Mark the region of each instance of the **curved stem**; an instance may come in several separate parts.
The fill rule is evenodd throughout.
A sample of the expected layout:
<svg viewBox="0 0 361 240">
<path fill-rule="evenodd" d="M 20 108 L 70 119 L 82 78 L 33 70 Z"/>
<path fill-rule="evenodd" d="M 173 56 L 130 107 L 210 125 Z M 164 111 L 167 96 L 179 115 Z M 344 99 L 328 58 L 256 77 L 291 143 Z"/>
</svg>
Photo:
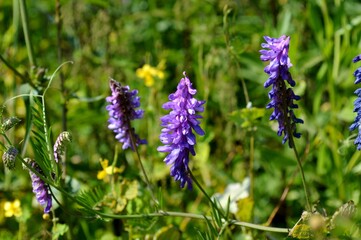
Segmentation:
<svg viewBox="0 0 361 240">
<path fill-rule="evenodd" d="M 145 179 L 145 181 L 149 190 L 151 194 L 152 199 L 154 202 L 157 207 L 159 203 L 158 202 L 154 195 L 151 184 L 146 172 L 143 164 L 137 147 L 135 138 L 134 134 L 134 130 L 131 126 L 130 121 L 129 123 L 130 135 L 131 139 L 132 147 L 136 153 L 138 161 L 140 165 L 140 167 Z"/>
<path fill-rule="evenodd" d="M 251 130 L 250 145 L 250 154 L 249 167 L 250 185 L 250 197 L 253 201 L 254 197 L 254 134 L 253 130 Z"/>
<path fill-rule="evenodd" d="M 31 43 L 30 38 L 28 26 L 28 18 L 26 9 L 26 5 L 25 0 L 19 0 L 21 16 L 23 29 L 24 35 L 25 40 L 28 54 L 29 60 L 31 67 L 36 66 L 36 62 L 34 56 L 33 47 Z"/>
<path fill-rule="evenodd" d="M 232 49 L 232 47 L 230 41 L 230 37 L 228 23 L 227 17 L 231 12 L 231 10 L 226 4 L 223 10 L 223 25 L 225 41 L 227 48 L 227 49 L 229 53 L 233 58 L 236 64 L 237 69 L 241 70 L 241 69 L 237 56 Z M 243 78 L 240 78 L 243 90 L 244 96 L 245 96 L 246 106 L 250 101 L 250 100 L 246 84 Z"/>
<path fill-rule="evenodd" d="M 206 219 L 210 221 L 215 221 L 211 216 L 208 216 L 197 214 L 181 212 L 165 211 L 161 211 L 154 213 L 143 214 L 123 215 L 110 214 L 101 212 L 102 211 L 95 210 L 77 199 L 77 198 L 70 194 L 60 187 L 56 185 L 34 169 L 33 167 L 21 158 L 20 157 L 21 162 L 31 171 L 35 173 L 39 178 L 47 184 L 55 188 L 62 193 L 68 198 L 74 202 L 85 208 L 91 212 L 102 218 L 119 219 L 135 219 L 155 217 L 183 217 L 202 220 Z M 230 220 L 228 225 L 234 225 L 241 226 L 263 231 L 283 233 L 289 233 L 289 228 L 283 228 L 269 227 L 261 225 L 245 222 L 234 220 Z"/>
<path fill-rule="evenodd" d="M 308 212 L 311 212 L 312 208 L 310 203 L 308 190 L 306 182 L 302 165 L 299 155 L 296 148 L 292 134 L 290 134 L 289 141 L 290 147 L 294 149 L 293 150 L 295 154 L 298 167 L 301 174 L 302 181 L 305 194 L 306 202 L 306 208 Z"/>
<path fill-rule="evenodd" d="M 123 215 L 118 215 L 102 213 L 98 212 L 98 215 L 105 218 L 120 219 L 134 219 L 138 218 L 157 217 L 165 217 L 169 216 L 174 217 L 183 217 L 202 220 L 206 219 L 210 221 L 214 221 L 214 219 L 210 216 L 206 216 L 198 214 L 189 213 L 181 212 L 166 211 L 162 211 L 162 212 L 146 214 Z M 288 233 L 289 229 L 288 228 L 284 228 L 268 227 L 261 225 L 245 222 L 238 221 L 234 220 L 229 221 L 229 225 L 234 225 L 246 227 L 258 230 L 272 232 L 284 233 Z"/>
<path fill-rule="evenodd" d="M 195 177 L 190 169 L 188 171 L 192 179 L 208 200 L 212 206 L 213 207 L 221 214 L 222 218 L 226 220 L 226 218 L 221 210 L 220 212 L 219 209 L 217 206 L 207 193 L 203 188 Z"/>
<path fill-rule="evenodd" d="M 29 80 L 19 72 L 12 66 L 11 65 L 10 63 L 6 61 L 4 57 L 1 55 L 0 54 L 0 59 L 10 70 L 24 82 L 29 82 L 31 81 L 27 81 Z"/>
</svg>

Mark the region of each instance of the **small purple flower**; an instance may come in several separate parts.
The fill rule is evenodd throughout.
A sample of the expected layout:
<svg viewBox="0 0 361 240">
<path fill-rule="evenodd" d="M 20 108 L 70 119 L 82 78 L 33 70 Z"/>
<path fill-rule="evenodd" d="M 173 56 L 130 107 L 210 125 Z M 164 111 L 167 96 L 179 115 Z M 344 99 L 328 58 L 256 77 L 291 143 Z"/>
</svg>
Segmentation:
<svg viewBox="0 0 361 240">
<path fill-rule="evenodd" d="M 52 205 L 52 198 L 49 190 L 49 186 L 44 183 L 42 179 L 29 169 L 29 173 L 31 178 L 33 191 L 35 194 L 36 198 L 40 205 L 45 206 L 44 211 L 46 214 L 50 212 Z M 28 164 L 32 167 L 40 174 L 42 174 L 42 170 L 36 162 L 29 159 L 27 159 Z"/>
<path fill-rule="evenodd" d="M 112 79 L 110 81 L 110 87 L 112 95 L 106 98 L 106 102 L 111 103 L 105 108 L 109 113 L 108 128 L 116 134 L 115 138 L 124 145 L 121 148 L 126 149 L 130 147 L 133 151 L 134 149 L 132 143 L 132 135 L 136 145 L 143 144 L 147 144 L 146 140 L 141 140 L 131 127 L 131 121 L 136 119 L 140 119 L 143 117 L 144 111 L 140 109 L 136 110 L 136 108 L 140 107 L 140 98 L 137 96 L 138 92 L 137 90 L 130 91 L 129 86 L 123 86 L 118 82 Z"/>
<path fill-rule="evenodd" d="M 177 87 L 177 91 L 169 95 L 169 102 L 163 104 L 163 108 L 172 111 L 167 115 L 163 116 L 161 119 L 161 125 L 163 128 L 160 135 L 160 140 L 164 145 L 157 148 L 158 152 L 168 152 L 168 154 L 164 161 L 168 165 L 172 165 L 170 169 L 170 175 L 173 176 L 176 181 L 180 181 L 180 187 L 183 188 L 187 182 L 189 189 L 192 189 L 192 180 L 189 174 L 189 152 L 194 156 L 196 154 L 194 148 L 196 141 L 196 137 L 193 130 L 199 135 L 203 135 L 205 134 L 201 127 L 199 126 L 200 122 L 198 119 L 203 118 L 196 112 L 203 112 L 204 108 L 203 105 L 206 101 L 199 101 L 193 97 L 197 91 L 192 88 L 192 84 L 184 72 L 183 71 L 184 78 L 181 79 Z"/>
<path fill-rule="evenodd" d="M 352 131 L 356 129 L 358 129 L 358 135 L 355 140 L 353 144 L 357 145 L 357 150 L 361 150 L 361 87 L 354 92 L 357 96 L 357 98 L 354 102 L 354 112 L 358 113 L 354 121 L 350 127 L 349 126 L 350 131 Z M 353 83 L 357 84 L 361 82 L 361 67 L 359 67 L 354 73 L 355 78 L 355 82 Z M 360 54 L 353 59 L 354 64 L 355 63 L 361 60 L 361 54 Z"/>
<path fill-rule="evenodd" d="M 265 82 L 264 87 L 266 88 L 272 85 L 272 89 L 268 94 L 270 101 L 266 107 L 267 108 L 274 108 L 274 110 L 270 117 L 270 120 L 277 120 L 279 125 L 278 135 L 280 136 L 284 135 L 282 143 L 285 143 L 289 138 L 291 134 L 298 139 L 302 135 L 296 132 L 296 123 L 303 123 L 303 120 L 296 118 L 292 109 L 298 108 L 298 104 L 294 104 L 293 100 L 300 100 L 299 96 L 295 95 L 292 89 L 287 87 L 285 82 L 286 80 L 291 87 L 295 86 L 295 82 L 290 74 L 289 69 L 292 65 L 288 55 L 290 37 L 284 35 L 279 38 L 272 38 L 265 36 L 266 43 L 261 44 L 262 48 L 270 50 L 260 50 L 261 55 L 260 59 L 263 61 L 270 61 L 270 64 L 263 69 L 269 76 L 268 80 Z M 291 143 L 289 141 L 289 145 L 292 149 Z"/>
</svg>

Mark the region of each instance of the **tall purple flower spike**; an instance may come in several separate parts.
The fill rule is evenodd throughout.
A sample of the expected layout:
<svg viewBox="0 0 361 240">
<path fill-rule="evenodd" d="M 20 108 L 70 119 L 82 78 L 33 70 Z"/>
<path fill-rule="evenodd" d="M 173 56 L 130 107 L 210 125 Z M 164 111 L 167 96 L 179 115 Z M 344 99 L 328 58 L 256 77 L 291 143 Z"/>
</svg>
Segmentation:
<svg viewBox="0 0 361 240">
<path fill-rule="evenodd" d="M 185 72 L 183 72 L 184 78 L 181 79 L 177 87 L 177 91 L 169 95 L 169 102 L 162 105 L 165 110 L 171 110 L 171 112 L 161 118 L 161 125 L 163 128 L 160 135 L 160 140 L 164 145 L 157 148 L 158 152 L 168 152 L 168 154 L 164 161 L 167 165 L 172 165 L 170 169 L 170 174 L 176 181 L 180 181 L 180 187 L 183 188 L 187 182 L 188 189 L 192 189 L 192 180 L 189 173 L 189 152 L 194 156 L 196 154 L 194 148 L 196 141 L 196 137 L 193 130 L 199 135 L 203 135 L 205 134 L 201 127 L 199 126 L 200 122 L 198 119 L 203 118 L 196 112 L 203 112 L 204 108 L 203 105 L 206 101 L 199 101 L 193 97 L 197 91 L 192 88 L 192 84 L 187 76 Z"/>
<path fill-rule="evenodd" d="M 266 36 L 264 38 L 266 42 L 261 44 L 262 50 L 260 50 L 261 55 L 260 59 L 263 61 L 270 61 L 269 65 L 265 67 L 264 71 L 269 75 L 269 77 L 263 86 L 266 88 L 272 85 L 272 88 L 268 95 L 270 100 L 271 100 L 265 108 L 274 108 L 274 110 L 270 117 L 270 120 L 277 120 L 279 125 L 278 134 L 280 136 L 284 135 L 282 143 L 284 144 L 289 138 L 291 134 L 298 139 L 302 135 L 296 132 L 296 123 L 303 123 L 303 119 L 296 118 L 293 109 L 298 108 L 298 104 L 294 104 L 293 100 L 300 100 L 300 97 L 294 94 L 292 88 L 287 88 L 285 81 L 292 87 L 296 85 L 288 69 L 292 66 L 288 54 L 290 37 L 284 35 L 279 38 L 273 38 Z M 289 145 L 292 149 L 291 143 L 289 141 Z"/>
<path fill-rule="evenodd" d="M 358 113 L 354 121 L 349 128 L 351 132 L 352 131 L 358 128 L 358 134 L 354 142 L 355 145 L 357 145 L 357 150 L 361 150 L 361 88 L 359 88 L 354 92 L 357 96 L 357 98 L 354 102 L 354 112 Z M 361 67 L 358 67 L 354 73 L 355 78 L 355 82 L 353 83 L 357 84 L 361 82 Z M 360 54 L 353 59 L 354 64 L 355 63 L 361 60 L 361 54 Z"/>
<path fill-rule="evenodd" d="M 36 198 L 40 205 L 44 206 L 44 213 L 49 213 L 52 207 L 52 198 L 49 189 L 48 185 L 46 185 L 42 179 L 29 169 L 29 173 L 31 178 L 33 191 L 35 194 Z M 27 159 L 27 161 L 31 167 L 32 166 L 38 173 L 42 174 L 42 170 L 41 169 L 36 162 L 29 159 Z"/>
<path fill-rule="evenodd" d="M 109 104 L 106 109 L 109 113 L 108 128 L 116 134 L 115 138 L 124 145 L 121 148 L 126 149 L 130 147 L 134 151 L 134 147 L 132 144 L 132 135 L 133 135 L 135 143 L 138 147 L 139 144 L 147 144 L 146 140 L 141 140 L 137 134 L 135 134 L 134 130 L 131 126 L 131 121 L 136 119 L 140 119 L 143 117 L 144 111 L 140 109 L 136 110 L 136 108 L 140 107 L 140 98 L 137 96 L 138 92 L 137 90 L 130 91 L 129 86 L 123 86 L 118 82 L 112 79 L 110 81 L 111 96 L 107 97 L 106 100 Z"/>
</svg>

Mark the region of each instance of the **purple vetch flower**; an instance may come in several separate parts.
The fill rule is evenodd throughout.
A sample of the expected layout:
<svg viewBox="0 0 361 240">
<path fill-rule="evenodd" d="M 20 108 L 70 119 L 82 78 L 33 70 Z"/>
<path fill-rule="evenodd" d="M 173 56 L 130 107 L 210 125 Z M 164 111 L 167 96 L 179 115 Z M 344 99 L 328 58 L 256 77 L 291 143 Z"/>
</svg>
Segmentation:
<svg viewBox="0 0 361 240">
<path fill-rule="evenodd" d="M 361 150 L 361 88 L 359 88 L 354 92 L 357 96 L 357 98 L 354 102 L 354 112 L 358 113 L 354 121 L 349 128 L 351 132 L 352 131 L 358 128 L 358 135 L 355 140 L 353 144 L 357 145 L 357 150 Z M 353 83 L 357 84 L 361 82 L 361 67 L 358 67 L 354 73 L 355 78 L 355 82 Z M 361 60 L 361 54 L 360 54 L 353 59 L 354 64 L 355 63 Z"/>
<path fill-rule="evenodd" d="M 292 66 L 288 54 L 290 37 L 284 35 L 279 38 L 273 38 L 266 36 L 264 38 L 266 42 L 261 44 L 263 50 L 260 50 L 261 55 L 260 59 L 263 61 L 270 61 L 270 64 L 263 70 L 270 76 L 264 84 L 265 89 L 266 88 L 272 85 L 272 88 L 268 95 L 270 100 L 271 100 L 265 108 L 274 108 L 274 110 L 270 117 L 270 120 L 277 120 L 279 125 L 278 135 L 281 136 L 284 134 L 283 141 L 284 144 L 289 138 L 292 135 L 298 139 L 302 134 L 296 132 L 296 123 L 303 123 L 303 120 L 296 118 L 293 110 L 299 106 L 292 101 L 296 100 L 300 100 L 300 96 L 295 95 L 292 88 L 287 88 L 285 81 L 292 87 L 296 85 L 288 69 Z M 292 149 L 291 143 L 289 141 L 289 145 Z"/>
<path fill-rule="evenodd" d="M 40 205 L 44 206 L 44 213 L 46 214 L 50 212 L 52 205 L 52 198 L 50 193 L 49 186 L 45 184 L 43 180 L 33 172 L 29 169 L 29 173 L 31 178 L 33 191 L 35 194 L 36 198 Z M 33 168 L 40 174 L 42 174 L 42 171 L 38 164 L 34 161 L 30 159 L 27 159 L 27 163 Z"/>
<path fill-rule="evenodd" d="M 196 137 L 193 130 L 200 135 L 204 135 L 204 130 L 199 126 L 200 122 L 198 119 L 203 118 L 196 112 L 203 112 L 204 108 L 203 105 L 206 101 L 199 101 L 193 97 L 197 91 L 192 88 L 192 84 L 184 72 L 183 71 L 184 78 L 181 79 L 177 87 L 177 91 L 169 95 L 169 102 L 163 104 L 163 108 L 172 111 L 167 115 L 163 116 L 161 119 L 161 125 L 163 128 L 160 135 L 160 140 L 164 145 L 157 148 L 158 152 L 168 152 L 168 154 L 164 161 L 168 165 L 172 165 L 170 169 L 170 175 L 173 176 L 176 181 L 180 181 L 180 187 L 183 188 L 187 182 L 189 189 L 192 189 L 192 180 L 189 174 L 189 152 L 194 156 L 196 154 L 194 148 L 196 141 Z"/>
<path fill-rule="evenodd" d="M 130 147 L 133 151 L 134 149 L 132 142 L 132 135 L 136 145 L 143 144 L 147 144 L 146 140 L 141 140 L 137 134 L 135 134 L 134 130 L 131 126 L 131 121 L 136 119 L 140 119 L 143 117 L 144 111 L 140 109 L 136 110 L 136 108 L 140 107 L 140 98 L 137 96 L 138 92 L 137 90 L 130 91 L 129 86 L 123 86 L 118 82 L 112 79 L 110 81 L 110 87 L 112 95 L 106 98 L 106 102 L 111 103 L 105 108 L 109 113 L 108 128 L 116 134 L 115 138 L 124 145 L 121 148 L 126 149 Z"/>
</svg>

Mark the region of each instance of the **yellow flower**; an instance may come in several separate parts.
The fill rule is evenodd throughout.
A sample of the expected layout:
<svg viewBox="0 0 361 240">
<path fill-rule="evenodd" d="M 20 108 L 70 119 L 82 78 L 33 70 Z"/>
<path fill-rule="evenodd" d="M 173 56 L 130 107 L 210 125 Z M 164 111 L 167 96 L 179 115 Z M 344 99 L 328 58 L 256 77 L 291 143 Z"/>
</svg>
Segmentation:
<svg viewBox="0 0 361 240">
<path fill-rule="evenodd" d="M 21 204 L 20 200 L 16 199 L 12 202 L 6 201 L 4 205 L 5 217 L 10 217 L 14 216 L 17 217 L 21 216 L 22 212 L 21 208 Z"/>
<path fill-rule="evenodd" d="M 100 163 L 103 169 L 102 171 L 98 171 L 97 178 L 97 179 L 102 180 L 103 180 L 106 182 L 110 181 L 109 180 L 109 176 L 110 176 L 116 173 L 120 173 L 124 171 L 124 166 L 123 166 L 120 168 L 115 167 L 111 166 L 107 166 L 109 165 L 109 161 L 107 159 L 101 160 L 103 159 L 100 159 Z"/>
<path fill-rule="evenodd" d="M 154 85 L 154 78 L 163 79 L 164 77 L 164 71 L 163 71 L 165 67 L 165 62 L 164 60 L 160 62 L 157 67 L 153 67 L 148 64 L 143 65 L 143 67 L 136 70 L 136 73 L 137 77 L 144 79 L 145 85 L 148 87 L 150 87 Z"/>
</svg>

